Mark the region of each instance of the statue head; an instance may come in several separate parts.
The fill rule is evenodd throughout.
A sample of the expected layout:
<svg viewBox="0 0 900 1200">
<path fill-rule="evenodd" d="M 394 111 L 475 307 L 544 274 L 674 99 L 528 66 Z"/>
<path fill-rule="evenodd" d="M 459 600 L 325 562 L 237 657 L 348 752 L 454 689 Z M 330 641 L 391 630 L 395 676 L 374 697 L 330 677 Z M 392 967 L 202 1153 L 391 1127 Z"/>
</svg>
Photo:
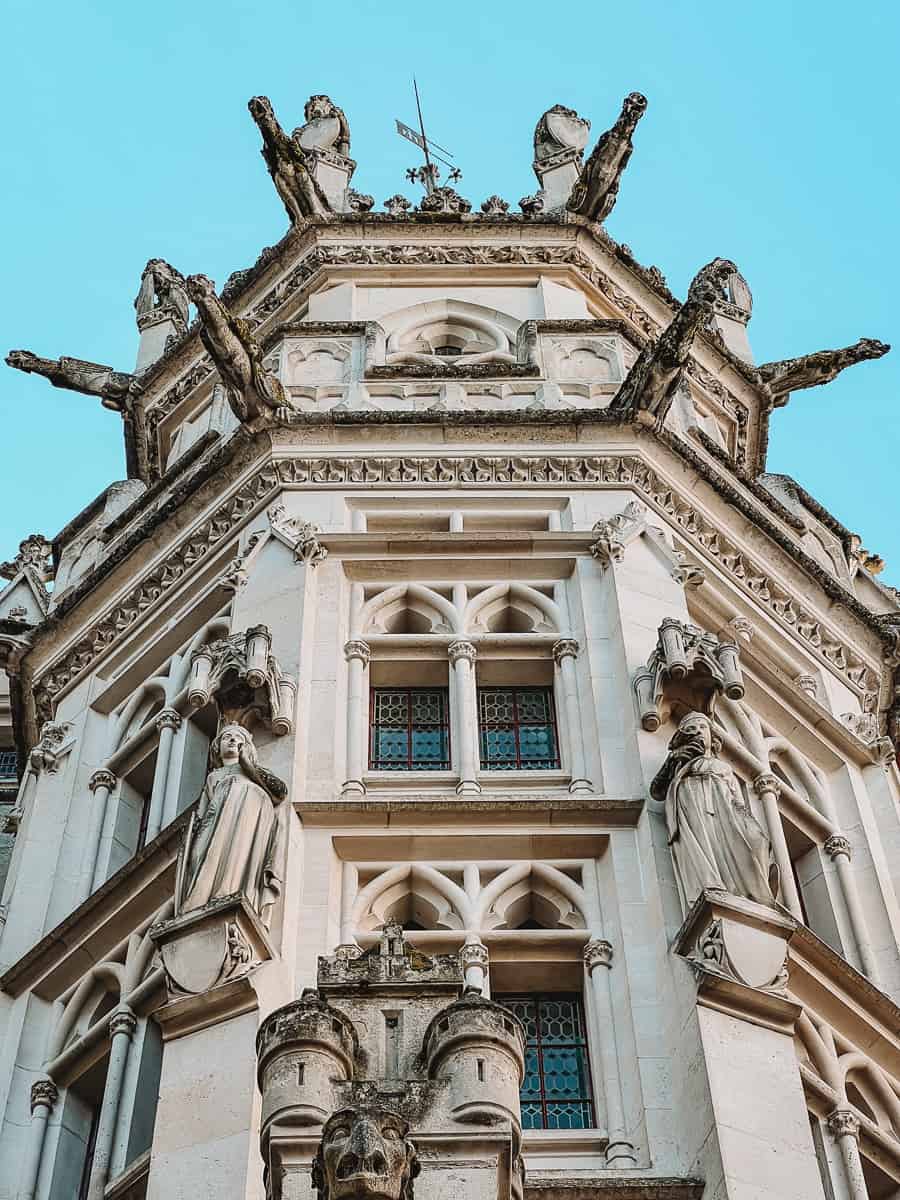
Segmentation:
<svg viewBox="0 0 900 1200">
<path fill-rule="evenodd" d="M 266 117 L 271 117 L 274 115 L 271 103 L 267 96 L 254 96 L 248 102 L 248 108 L 252 116 L 257 120 Z"/>
<path fill-rule="evenodd" d="M 721 747 L 721 739 L 717 734 L 710 718 L 703 713 L 691 711 L 682 718 L 669 744 L 669 751 L 689 751 L 706 756 L 718 754 Z"/>
<path fill-rule="evenodd" d="M 304 118 L 307 123 L 317 118 L 329 117 L 335 114 L 337 110 L 335 105 L 327 95 L 313 95 L 308 100 L 304 108 Z"/>
<path fill-rule="evenodd" d="M 648 103 L 646 98 L 643 94 L 636 92 L 631 92 L 625 99 L 623 106 L 623 111 L 627 117 L 637 120 L 645 112 Z"/>
<path fill-rule="evenodd" d="M 243 757 L 255 764 L 257 760 L 256 751 L 252 736 L 246 728 L 236 723 L 228 723 L 220 730 L 211 746 L 211 761 L 214 767 L 237 764 Z"/>
<path fill-rule="evenodd" d="M 312 1182 L 320 1200 L 413 1200 L 413 1181 L 420 1169 L 415 1147 L 408 1137 L 408 1124 L 398 1113 L 373 1105 L 361 1105 L 337 1110 L 325 1123 L 320 1144 L 312 1165 Z"/>
</svg>

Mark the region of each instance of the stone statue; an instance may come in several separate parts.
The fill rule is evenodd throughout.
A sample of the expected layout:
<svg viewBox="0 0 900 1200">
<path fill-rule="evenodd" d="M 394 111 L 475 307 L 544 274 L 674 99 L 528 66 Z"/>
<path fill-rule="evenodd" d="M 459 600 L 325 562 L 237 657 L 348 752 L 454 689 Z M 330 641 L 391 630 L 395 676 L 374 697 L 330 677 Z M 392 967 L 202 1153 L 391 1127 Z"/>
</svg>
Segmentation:
<svg viewBox="0 0 900 1200">
<path fill-rule="evenodd" d="M 535 128 L 533 142 L 535 162 L 542 163 L 556 158 L 567 151 L 572 151 L 580 157 L 588 138 L 590 130 L 590 121 L 581 117 L 575 110 L 562 105 L 556 105 L 542 114 Z"/>
<path fill-rule="evenodd" d="M 262 154 L 277 191 L 293 224 L 300 223 L 310 217 L 329 215 L 332 211 L 325 194 L 313 176 L 306 158 L 306 152 L 298 140 L 286 134 L 275 117 L 270 101 L 264 95 L 249 100 L 248 108 L 263 137 Z"/>
<path fill-rule="evenodd" d="M 350 136 L 349 125 L 343 111 L 326 95 L 314 95 L 309 98 L 304 109 L 305 125 L 294 130 L 291 137 L 305 150 L 331 151 L 344 157 L 350 157 Z"/>
<path fill-rule="evenodd" d="M 407 1136 L 408 1124 L 399 1114 L 375 1105 L 362 1104 L 355 1107 L 338 1110 L 329 1117 L 323 1128 L 321 1141 L 312 1165 L 312 1183 L 320 1200 L 413 1200 L 413 1181 L 421 1169 L 415 1147 Z"/>
<path fill-rule="evenodd" d="M 150 259 L 142 274 L 139 292 L 134 303 L 139 330 L 163 318 L 169 318 L 175 326 L 177 333 L 182 334 L 187 330 L 189 310 L 188 298 L 183 277 L 162 259 Z"/>
<path fill-rule="evenodd" d="M 616 201 L 621 177 L 633 152 L 632 137 L 637 124 L 647 107 L 647 100 L 642 94 L 634 92 L 626 97 L 619 117 L 611 129 L 602 134 L 586 162 L 567 202 L 568 210 L 600 223 L 611 213 Z"/>
<path fill-rule="evenodd" d="M 718 258 L 700 269 L 689 287 L 687 299 L 655 343 L 650 343 L 642 350 L 609 407 L 621 411 L 647 411 L 659 424 L 664 420 L 675 397 L 696 335 L 709 321 L 714 303 L 723 293 L 730 278 L 738 270 L 733 262 Z"/>
<path fill-rule="evenodd" d="M 717 757 L 721 746 L 709 717 L 692 711 L 683 718 L 669 744 L 669 755 L 649 788 L 654 799 L 664 802 L 669 844 L 672 849 L 677 882 L 686 913 L 704 888 L 719 890 L 769 906 L 775 902 L 779 879 L 767 835 L 750 811 L 732 768 Z"/>
<path fill-rule="evenodd" d="M 761 365 L 757 370 L 760 380 L 768 387 L 774 398 L 774 407 L 785 406 L 791 392 L 830 382 L 847 367 L 868 359 L 880 358 L 890 350 L 891 346 L 875 339 L 862 338 L 853 345 L 839 350 L 826 350 L 808 355 Z"/>
<path fill-rule="evenodd" d="M 84 360 L 64 356 L 56 360 L 41 358 L 26 350 L 11 350 L 5 361 L 9 366 L 25 372 L 43 375 L 53 386 L 100 397 L 103 407 L 122 413 L 125 409 L 127 396 L 138 386 L 133 374 L 116 371 L 111 367 Z"/>
<path fill-rule="evenodd" d="M 241 422 L 251 421 L 261 416 L 273 417 L 278 409 L 288 405 L 281 383 L 263 366 L 261 350 L 252 335 L 250 325 L 246 320 L 231 313 L 216 294 L 213 283 L 203 275 L 194 275 L 186 279 L 188 294 L 196 306 L 201 323 L 200 336 L 216 367 L 224 385 L 230 406 Z"/>
<path fill-rule="evenodd" d="M 214 740 L 210 752 L 211 769 L 206 780 L 198 808 L 188 825 L 179 863 L 176 887 L 176 914 L 196 910 L 217 899 L 243 893 L 266 928 L 270 924 L 272 908 L 281 893 L 286 836 L 283 805 L 287 790 L 286 785 L 259 765 L 252 736 L 244 726 L 227 723 Z"/>
</svg>

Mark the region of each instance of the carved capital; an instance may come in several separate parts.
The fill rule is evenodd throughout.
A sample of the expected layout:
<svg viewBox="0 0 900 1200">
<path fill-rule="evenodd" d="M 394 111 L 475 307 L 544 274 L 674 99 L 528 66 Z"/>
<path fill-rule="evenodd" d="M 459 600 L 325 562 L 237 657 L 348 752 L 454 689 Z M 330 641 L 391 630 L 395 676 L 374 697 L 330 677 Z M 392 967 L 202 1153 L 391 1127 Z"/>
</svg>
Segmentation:
<svg viewBox="0 0 900 1200">
<path fill-rule="evenodd" d="M 760 796 L 767 792 L 774 794 L 776 798 L 781 794 L 782 786 L 782 781 L 770 771 L 759 775 L 753 780 L 752 785 L 756 794 Z"/>
<path fill-rule="evenodd" d="M 37 1107 L 43 1106 L 51 1111 L 58 1098 L 58 1087 L 49 1077 L 34 1082 L 31 1089 L 30 1099 L 31 1113 L 34 1114 Z"/>
<path fill-rule="evenodd" d="M 611 943 L 604 939 L 592 939 L 586 943 L 583 949 L 583 958 L 590 974 L 599 966 L 610 968 L 612 964 L 613 948 Z"/>
<path fill-rule="evenodd" d="M 160 732 L 164 729 L 178 730 L 182 722 L 182 717 L 175 709 L 166 707 L 156 716 L 154 724 L 156 729 Z"/>
<path fill-rule="evenodd" d="M 752 622 L 747 618 L 735 615 L 718 633 L 720 641 L 735 641 L 749 646 L 755 631 Z"/>
<path fill-rule="evenodd" d="M 467 943 L 459 950 L 460 964 L 464 972 L 471 967 L 476 966 L 487 969 L 489 962 L 489 954 L 487 948 L 480 943 Z"/>
<path fill-rule="evenodd" d="M 814 700 L 818 698 L 818 690 L 817 681 L 815 675 L 807 673 L 802 673 L 795 677 L 794 682 L 797 688 Z"/>
<path fill-rule="evenodd" d="M 840 855 L 845 855 L 849 860 L 851 857 L 851 844 L 847 838 L 840 834 L 832 834 L 827 838 L 823 844 L 823 848 L 832 860 L 836 859 Z"/>
<path fill-rule="evenodd" d="M 470 664 L 475 662 L 477 654 L 475 646 L 470 642 L 463 640 L 457 640 L 450 643 L 448 647 L 448 655 L 450 662 L 454 665 L 461 659 L 467 660 Z"/>
<path fill-rule="evenodd" d="M 99 769 L 92 774 L 88 783 L 89 790 L 93 792 L 100 788 L 105 788 L 111 792 L 117 784 L 117 776 L 112 772 L 106 769 Z"/>
<path fill-rule="evenodd" d="M 120 1034 L 128 1035 L 129 1041 L 133 1036 L 137 1027 L 137 1019 L 134 1013 L 128 1008 L 122 1008 L 113 1013 L 110 1022 L 109 1028 L 111 1037 L 115 1037 Z"/>
<path fill-rule="evenodd" d="M 554 660 L 557 665 L 561 665 L 563 659 L 567 657 L 577 658 L 580 650 L 579 642 L 573 638 L 561 638 L 555 642 L 552 649 Z"/>
<path fill-rule="evenodd" d="M 826 1124 L 829 1132 L 833 1137 L 838 1138 L 849 1135 L 858 1140 L 860 1127 L 860 1122 L 854 1113 L 848 1109 L 836 1109 L 826 1118 Z"/>
<path fill-rule="evenodd" d="M 347 662 L 358 659 L 363 663 L 363 666 L 368 666 L 371 655 L 370 646 L 364 641 L 358 640 L 349 640 L 344 646 L 344 655 Z"/>
</svg>

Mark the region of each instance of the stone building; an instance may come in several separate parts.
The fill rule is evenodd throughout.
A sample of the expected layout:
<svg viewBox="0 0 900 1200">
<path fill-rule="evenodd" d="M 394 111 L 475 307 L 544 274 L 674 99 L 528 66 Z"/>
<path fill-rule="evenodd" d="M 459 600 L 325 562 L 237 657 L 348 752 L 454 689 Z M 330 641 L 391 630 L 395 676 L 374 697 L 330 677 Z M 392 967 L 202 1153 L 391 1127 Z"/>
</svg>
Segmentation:
<svg viewBox="0 0 900 1200">
<path fill-rule="evenodd" d="M 636 1199 L 879 1200 L 900 1195 L 900 812 L 898 804 L 900 601 L 876 576 L 881 562 L 793 479 L 765 472 L 769 421 L 790 396 L 888 348 L 874 341 L 755 366 L 747 337 L 752 294 L 734 263 L 720 258 L 700 269 L 683 303 L 604 230 L 646 101 L 635 94 L 590 151 L 589 123 L 560 105 L 540 117 L 533 142 L 538 190 L 514 211 L 497 195 L 473 206 L 422 168 L 420 203 L 394 195 L 381 211 L 353 188 L 348 120 L 326 96 L 311 98 L 303 127 L 285 134 L 264 97 L 250 101 L 268 169 L 290 219 L 289 233 L 223 287 L 151 260 L 136 302 L 140 342 L 135 371 L 13 350 L 10 365 L 95 397 L 122 420 L 128 471 L 50 541 L 32 534 L 4 570 L 0 631 L 21 784 L 4 817 L 14 848 L 5 885 L 0 963 L 0 1197 L 4 1200 L 275 1200 Z"/>
</svg>

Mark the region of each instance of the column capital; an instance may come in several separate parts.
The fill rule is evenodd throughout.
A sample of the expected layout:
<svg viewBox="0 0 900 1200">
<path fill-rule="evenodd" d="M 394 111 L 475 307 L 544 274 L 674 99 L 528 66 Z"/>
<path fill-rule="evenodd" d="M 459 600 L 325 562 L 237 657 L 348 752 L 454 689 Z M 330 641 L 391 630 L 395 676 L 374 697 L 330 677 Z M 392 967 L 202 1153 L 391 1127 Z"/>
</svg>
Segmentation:
<svg viewBox="0 0 900 1200">
<path fill-rule="evenodd" d="M 583 958 L 589 973 L 593 973 L 594 969 L 599 966 L 604 966 L 611 969 L 613 950 L 612 944 L 608 940 L 602 939 L 592 939 L 585 944 L 583 951 Z"/>
<path fill-rule="evenodd" d="M 473 643 L 464 639 L 457 639 L 449 644 L 448 649 L 448 656 L 451 663 L 455 665 L 460 659 L 464 659 L 473 664 L 477 656 L 476 648 Z"/>
<path fill-rule="evenodd" d="M 169 729 L 176 731 L 180 728 L 182 721 L 181 715 L 176 709 L 169 707 L 164 707 L 157 715 L 154 722 L 156 729 L 160 732 L 164 729 Z"/>
<path fill-rule="evenodd" d="M 764 772 L 759 775 L 751 782 L 755 793 L 761 796 L 764 792 L 769 792 L 774 794 L 776 798 L 781 795 L 782 787 L 782 782 L 774 773 L 768 772 Z"/>
<path fill-rule="evenodd" d="M 826 1117 L 826 1125 L 830 1134 L 834 1137 L 838 1138 L 849 1135 L 855 1139 L 859 1138 L 860 1123 L 855 1114 L 850 1109 L 836 1109 Z"/>
<path fill-rule="evenodd" d="M 101 787 L 105 788 L 111 792 L 117 783 L 117 776 L 110 770 L 103 768 L 95 771 L 90 777 L 88 784 L 88 788 L 92 792 Z"/>
<path fill-rule="evenodd" d="M 838 833 L 829 836 L 823 843 L 823 848 L 828 855 L 833 860 L 839 856 L 843 855 L 850 859 L 852 850 L 850 841 L 844 836 Z"/>
<path fill-rule="evenodd" d="M 460 963 L 464 971 L 471 966 L 479 966 L 486 969 L 489 963 L 489 954 L 487 949 L 482 943 L 466 943 L 461 948 L 459 952 Z"/>
<path fill-rule="evenodd" d="M 364 666 L 368 666 L 371 656 L 371 652 L 368 643 L 360 639 L 351 639 L 345 643 L 343 650 L 346 661 L 349 662 L 355 659 L 360 660 Z"/>
<path fill-rule="evenodd" d="M 580 645 L 576 638 L 565 637 L 557 640 L 552 647 L 553 659 L 559 666 L 563 659 L 567 657 L 577 658 L 580 651 Z"/>
<path fill-rule="evenodd" d="M 801 673 L 794 678 L 794 682 L 798 689 L 814 700 L 818 698 L 818 688 L 816 676 L 810 673 Z"/>
<path fill-rule="evenodd" d="M 37 1079 L 31 1086 L 30 1101 L 31 1112 L 33 1115 L 37 1107 L 42 1106 L 52 1110 L 58 1098 L 58 1088 L 51 1078 Z"/>
<path fill-rule="evenodd" d="M 137 1029 L 137 1019 L 131 1008 L 123 1007 L 114 1012 L 111 1018 L 109 1027 L 112 1038 L 120 1034 L 126 1034 L 130 1041 Z"/>
</svg>

